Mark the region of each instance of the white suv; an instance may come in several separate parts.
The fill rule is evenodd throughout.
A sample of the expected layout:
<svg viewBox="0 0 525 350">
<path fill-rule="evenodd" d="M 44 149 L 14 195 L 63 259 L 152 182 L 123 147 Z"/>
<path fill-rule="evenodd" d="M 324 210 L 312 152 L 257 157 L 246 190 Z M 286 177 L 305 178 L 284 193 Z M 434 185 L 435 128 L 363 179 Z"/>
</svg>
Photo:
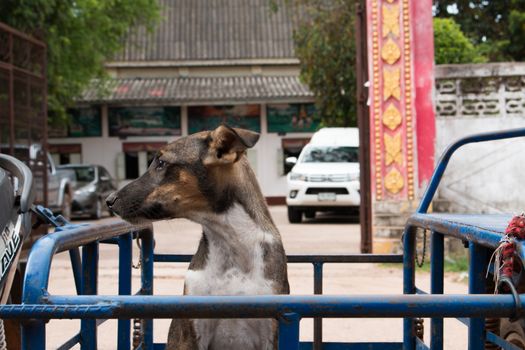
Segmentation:
<svg viewBox="0 0 525 350">
<path fill-rule="evenodd" d="M 358 211 L 360 203 L 360 191 L 358 153 L 359 137 L 357 128 L 323 128 L 314 134 L 309 144 L 304 147 L 298 159 L 294 157 L 287 158 L 287 163 L 295 164 L 287 178 L 288 190 L 286 200 L 288 208 L 288 218 L 291 223 L 301 223 L 303 212 L 307 218 L 314 218 L 316 211 Z"/>
</svg>

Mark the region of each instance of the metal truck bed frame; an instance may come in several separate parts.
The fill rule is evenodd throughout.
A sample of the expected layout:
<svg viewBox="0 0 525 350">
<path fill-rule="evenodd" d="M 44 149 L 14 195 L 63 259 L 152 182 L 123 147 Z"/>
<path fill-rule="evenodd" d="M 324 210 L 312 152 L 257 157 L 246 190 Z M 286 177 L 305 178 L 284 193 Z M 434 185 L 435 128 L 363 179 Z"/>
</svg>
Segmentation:
<svg viewBox="0 0 525 350">
<path fill-rule="evenodd" d="M 483 349 L 486 340 L 506 349 L 519 349 L 491 332 L 485 331 L 484 318 L 517 317 L 521 315 L 525 295 L 501 295 L 486 294 L 486 276 L 489 251 L 497 246 L 510 216 L 472 216 L 441 214 L 426 214 L 449 159 L 456 149 L 467 143 L 525 136 L 525 129 L 504 132 L 477 135 L 457 141 L 444 154 L 416 213 L 408 220 L 403 239 L 404 255 L 368 255 L 288 256 L 288 263 L 312 263 L 314 272 L 314 294 L 322 294 L 323 263 L 403 262 L 404 276 L 404 295 L 356 295 L 340 296 L 318 295 L 299 296 L 293 295 L 243 296 L 152 296 L 154 263 L 189 262 L 191 255 L 155 254 L 151 226 L 135 227 L 123 222 L 107 225 L 67 225 L 40 239 L 34 246 L 29 258 L 24 282 L 23 305 L 0 306 L 0 318 L 23 318 L 23 349 L 45 349 L 45 320 L 50 319 L 81 319 L 80 332 L 59 349 L 69 349 L 79 342 L 82 349 L 97 349 L 97 319 L 118 319 L 118 350 L 131 349 L 131 319 L 142 319 L 139 349 L 163 349 L 165 344 L 153 344 L 153 318 L 273 318 L 279 321 L 279 349 L 370 349 L 406 349 L 443 349 L 443 318 L 456 317 L 469 327 L 469 350 Z M 345 343 L 322 343 L 322 329 L 321 318 L 404 318 L 403 342 Z M 469 295 L 443 295 L 444 257 L 444 236 L 456 238 L 467 242 L 470 254 L 469 275 Z M 119 295 L 97 295 L 98 250 L 100 244 L 116 244 L 119 248 Z M 66 250 L 70 253 L 77 295 L 51 295 L 47 292 L 51 262 L 55 254 Z M 431 231 L 431 289 L 429 295 L 415 287 L 415 237 L 417 228 Z M 141 240 L 141 289 L 131 296 L 132 241 L 135 236 Z M 432 317 L 430 347 L 423 343 L 416 332 L 417 318 Z M 314 342 L 299 342 L 299 325 L 302 318 L 314 318 Z M 517 243 L 520 262 L 525 260 L 523 243 Z M 45 210 L 39 209 L 41 213 L 54 220 Z"/>
</svg>

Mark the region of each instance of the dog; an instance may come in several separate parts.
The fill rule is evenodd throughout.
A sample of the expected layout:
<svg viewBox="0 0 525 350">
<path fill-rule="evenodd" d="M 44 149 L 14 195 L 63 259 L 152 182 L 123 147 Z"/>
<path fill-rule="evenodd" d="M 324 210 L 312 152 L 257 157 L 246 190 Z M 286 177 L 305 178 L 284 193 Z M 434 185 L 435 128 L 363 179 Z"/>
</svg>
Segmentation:
<svg viewBox="0 0 525 350">
<path fill-rule="evenodd" d="M 203 233 L 196 253 L 192 259 L 185 278 L 184 295 L 244 295 L 289 294 L 286 257 L 280 234 L 273 221 L 255 176 L 246 157 L 246 149 L 255 146 L 260 134 L 251 131 L 222 125 L 211 131 L 204 131 L 176 140 L 159 150 L 146 173 L 106 199 L 109 208 L 124 219 L 133 223 L 178 218 L 186 218 L 202 225 Z M 275 320 L 263 319 L 173 319 L 170 327 L 166 350 L 204 349 L 217 350 L 277 349 L 277 324 Z"/>
</svg>

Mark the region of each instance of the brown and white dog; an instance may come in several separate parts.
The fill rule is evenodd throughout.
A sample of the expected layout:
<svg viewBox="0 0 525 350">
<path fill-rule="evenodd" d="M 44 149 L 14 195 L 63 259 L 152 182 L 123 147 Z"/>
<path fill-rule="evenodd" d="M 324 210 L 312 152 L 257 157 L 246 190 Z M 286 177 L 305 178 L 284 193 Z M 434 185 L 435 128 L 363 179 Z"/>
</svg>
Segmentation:
<svg viewBox="0 0 525 350">
<path fill-rule="evenodd" d="M 286 259 L 280 235 L 270 215 L 255 176 L 245 156 L 246 149 L 253 147 L 259 138 L 259 134 L 222 125 L 212 131 L 206 131 L 187 136 L 165 146 L 159 151 L 146 173 L 117 192 L 110 195 L 106 201 L 111 210 L 130 222 L 151 221 L 176 218 L 186 218 L 202 225 L 203 232 L 198 249 L 191 262 L 185 278 L 184 295 L 240 295 L 289 294 Z M 190 320 L 174 319 L 171 325 L 166 349 L 227 349 L 236 350 L 257 349 L 268 350 L 277 348 L 277 329 L 275 320 L 241 319 L 194 319 Z"/>
</svg>

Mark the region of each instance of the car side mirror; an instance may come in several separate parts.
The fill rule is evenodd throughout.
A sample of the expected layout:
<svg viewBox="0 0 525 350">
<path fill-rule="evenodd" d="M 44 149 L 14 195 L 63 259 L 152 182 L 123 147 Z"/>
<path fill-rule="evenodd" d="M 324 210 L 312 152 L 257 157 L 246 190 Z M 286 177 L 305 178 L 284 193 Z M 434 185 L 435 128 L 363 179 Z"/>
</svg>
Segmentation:
<svg viewBox="0 0 525 350">
<path fill-rule="evenodd" d="M 293 157 L 288 157 L 285 159 L 285 163 L 288 165 L 294 165 L 296 164 L 298 159 L 296 158 L 298 157 L 291 156 Z"/>
</svg>

